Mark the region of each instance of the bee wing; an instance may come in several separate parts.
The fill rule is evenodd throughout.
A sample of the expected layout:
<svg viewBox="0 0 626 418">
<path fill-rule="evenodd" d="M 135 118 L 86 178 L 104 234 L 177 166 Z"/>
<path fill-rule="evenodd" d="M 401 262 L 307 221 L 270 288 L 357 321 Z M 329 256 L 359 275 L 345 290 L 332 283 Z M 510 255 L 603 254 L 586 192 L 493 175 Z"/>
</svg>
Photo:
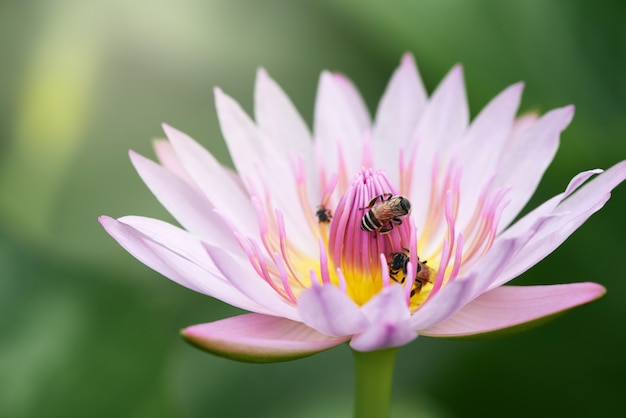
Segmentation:
<svg viewBox="0 0 626 418">
<path fill-rule="evenodd" d="M 396 216 L 395 211 L 392 206 L 386 205 L 381 205 L 378 209 L 375 214 L 377 219 L 382 223 L 380 224 L 384 224 L 388 222 L 395 216 Z"/>
<path fill-rule="evenodd" d="M 407 212 L 402 208 L 398 206 L 393 206 L 395 207 L 390 208 L 390 212 L 393 214 L 390 216 L 394 217 L 399 216 L 403 216 L 407 215 Z"/>
<path fill-rule="evenodd" d="M 423 263 L 420 262 L 421 267 L 420 271 L 416 274 L 416 280 L 417 280 L 423 283 L 430 282 L 431 282 L 431 274 L 430 270 L 431 270 L 428 266 Z"/>
</svg>

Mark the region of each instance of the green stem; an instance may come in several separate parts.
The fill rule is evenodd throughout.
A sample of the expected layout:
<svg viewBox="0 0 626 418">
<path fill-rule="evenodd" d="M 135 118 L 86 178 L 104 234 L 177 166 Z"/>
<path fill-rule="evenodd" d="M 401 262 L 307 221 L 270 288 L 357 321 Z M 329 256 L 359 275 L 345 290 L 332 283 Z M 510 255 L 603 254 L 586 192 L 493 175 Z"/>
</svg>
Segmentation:
<svg viewBox="0 0 626 418">
<path fill-rule="evenodd" d="M 368 352 L 363 352 L 353 351 L 355 360 L 355 393 L 354 418 L 378 418 L 389 417 L 391 404 L 391 393 L 393 377 L 393 372 L 397 348 Z"/>
</svg>

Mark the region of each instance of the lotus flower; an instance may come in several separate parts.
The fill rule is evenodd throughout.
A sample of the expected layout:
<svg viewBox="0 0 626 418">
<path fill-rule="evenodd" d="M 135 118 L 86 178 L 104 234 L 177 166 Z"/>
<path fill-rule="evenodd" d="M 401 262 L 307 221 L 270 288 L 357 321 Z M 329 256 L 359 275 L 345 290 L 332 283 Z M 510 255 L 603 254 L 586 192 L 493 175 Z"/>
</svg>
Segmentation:
<svg viewBox="0 0 626 418">
<path fill-rule="evenodd" d="M 218 89 L 214 90 L 220 125 L 237 172 L 224 167 L 209 152 L 185 134 L 164 124 L 167 140 L 154 144 L 160 165 L 131 151 L 129 156 L 142 179 L 183 228 L 145 217 L 99 218 L 106 231 L 138 260 L 179 284 L 250 312 L 234 317 L 188 327 L 181 332 L 188 341 L 212 353 L 239 360 L 260 362 L 285 360 L 306 356 L 346 342 L 356 351 L 365 352 L 406 345 L 420 335 L 435 337 L 461 337 L 516 328 L 596 299 L 606 291 L 601 285 L 590 282 L 539 286 L 502 286 L 542 260 L 608 200 L 611 190 L 626 178 L 626 161 L 606 170 L 589 170 L 576 175 L 563 191 L 517 220 L 558 149 L 560 134 L 574 117 L 571 105 L 544 114 L 516 117 L 523 86 L 517 83 L 496 96 L 470 124 L 461 66 L 454 67 L 428 98 L 411 55 L 405 55 L 386 89 L 373 122 L 356 88 L 342 75 L 323 71 L 317 92 L 313 136 L 284 92 L 262 69 L 257 72 L 254 122 L 234 100 Z"/>
</svg>

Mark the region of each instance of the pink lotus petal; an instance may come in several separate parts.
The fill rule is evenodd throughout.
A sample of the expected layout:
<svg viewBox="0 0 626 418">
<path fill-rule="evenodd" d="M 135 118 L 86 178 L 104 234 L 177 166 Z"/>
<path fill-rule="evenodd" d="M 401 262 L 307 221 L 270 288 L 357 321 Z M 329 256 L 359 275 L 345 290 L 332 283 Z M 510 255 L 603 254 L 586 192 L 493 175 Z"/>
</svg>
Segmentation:
<svg viewBox="0 0 626 418">
<path fill-rule="evenodd" d="M 361 310 L 371 323 L 380 322 L 394 322 L 407 320 L 411 315 L 406 303 L 406 298 L 403 286 L 395 285 L 383 289 L 364 305 Z"/>
<path fill-rule="evenodd" d="M 412 329 L 407 321 L 399 322 L 381 322 L 374 324 L 364 332 L 353 337 L 350 343 L 350 347 L 358 351 L 372 351 L 401 346 L 407 344 L 417 338 L 418 334 Z"/>
<path fill-rule="evenodd" d="M 556 248 L 591 216 L 605 204 L 609 197 L 607 194 L 603 200 L 596 202 L 589 202 L 593 205 L 585 211 L 578 213 L 566 213 L 555 216 L 545 222 L 544 227 L 537 232 L 523 250 L 510 259 L 509 264 L 498 279 L 491 284 L 491 289 L 506 283 L 536 264 L 544 258 Z"/>
<path fill-rule="evenodd" d="M 410 149 L 410 143 L 414 140 L 417 126 L 427 102 L 427 96 L 416 65 L 412 55 L 406 53 L 402 58 L 400 66 L 396 69 L 387 87 L 378 107 L 372 134 L 373 139 L 374 155 L 376 165 L 385 169 L 393 182 L 398 183 L 398 156 L 394 153 L 387 152 L 390 148 L 405 149 Z"/>
<path fill-rule="evenodd" d="M 410 313 L 406 304 L 406 297 L 402 286 L 394 285 L 384 289 L 364 305 L 361 310 L 366 316 L 371 324 L 365 331 L 353 337 L 350 344 L 352 348 L 358 351 L 370 351 L 400 346 L 408 343 L 417 337 L 417 333 L 410 328 L 409 321 Z"/>
<path fill-rule="evenodd" d="M 547 167 L 553 159 L 559 144 L 560 133 L 569 125 L 574 113 L 574 106 L 569 106 L 550 111 L 524 132 L 516 142 L 504 149 L 496 179 L 496 186 L 512 187 L 509 195 L 511 202 L 503 212 L 500 224 L 502 230 L 513 220 L 526 204 L 534 192 Z"/>
<path fill-rule="evenodd" d="M 266 282 L 262 280 L 254 270 L 247 259 L 241 258 L 234 255 L 217 246 L 206 244 L 205 247 L 209 255 L 219 271 L 243 294 L 264 308 L 263 313 L 269 313 L 270 315 L 279 316 L 298 321 L 299 317 L 295 307 L 289 303 L 274 291 Z"/>
<path fill-rule="evenodd" d="M 335 73 L 333 74 L 336 86 L 341 92 L 347 105 L 356 121 L 363 131 L 369 129 L 371 125 L 371 119 L 366 105 L 357 88 L 348 77 L 340 73 Z"/>
<path fill-rule="evenodd" d="M 414 139 L 415 129 L 427 102 L 427 95 L 414 60 L 411 54 L 405 54 L 402 58 L 400 66 L 394 72 L 377 109 L 373 133 L 373 139 L 388 146 L 405 147 Z"/>
<path fill-rule="evenodd" d="M 259 69 L 257 73 L 254 96 L 254 103 L 255 119 L 260 130 L 269 138 L 275 141 L 276 148 L 286 153 L 290 152 L 305 156 L 311 155 L 313 151 L 313 145 L 310 132 L 304 121 L 288 97 L 278 85 L 267 73 L 264 69 Z"/>
<path fill-rule="evenodd" d="M 108 233 L 124 248 L 132 255 L 144 264 L 173 281 L 195 291 L 215 298 L 242 309 L 264 313 L 271 313 L 235 289 L 225 278 L 221 276 L 208 257 L 205 263 L 196 264 L 185 256 L 177 253 L 168 248 L 163 244 L 154 241 L 149 237 L 130 226 L 109 217 L 101 216 L 99 221 Z M 188 254 L 197 253 L 197 249 L 189 249 L 183 253 Z M 195 241 L 191 240 L 183 245 L 193 246 Z"/>
<path fill-rule="evenodd" d="M 457 65 L 450 71 L 439 85 L 431 97 L 420 119 L 414 140 L 416 144 L 419 157 L 418 171 L 415 172 L 410 196 L 423 197 L 430 196 L 432 183 L 431 173 L 436 160 L 442 158 L 447 158 L 467 127 L 469 119 L 469 113 L 465 91 L 462 67 Z M 416 226 L 420 229 L 424 228 L 422 216 L 428 212 L 429 198 L 417 198 L 412 200 L 413 210 L 416 220 Z"/>
<path fill-rule="evenodd" d="M 328 173 L 339 172 L 339 150 L 341 150 L 346 161 L 346 165 L 349 172 L 354 172 L 360 168 L 362 153 L 362 141 L 364 133 L 370 126 L 363 126 L 360 118 L 356 115 L 352 105 L 346 97 L 334 75 L 328 72 L 323 72 L 319 81 L 315 110 L 314 125 L 314 137 L 324 154 L 324 164 Z"/>
<path fill-rule="evenodd" d="M 602 296 L 606 292 L 603 286 L 588 282 L 558 285 L 540 286 L 507 286 L 494 289 L 482 295 L 467 305 L 451 318 L 428 329 L 422 330 L 419 334 L 438 337 L 457 337 L 487 333 L 516 326 L 534 321 L 592 301 Z"/>
<path fill-rule="evenodd" d="M 510 135 L 507 141 L 507 147 L 511 147 L 519 140 L 521 136 L 524 132 L 538 121 L 539 115 L 535 113 L 531 112 L 532 113 L 526 113 L 522 115 L 516 119 L 514 124 Z"/>
<path fill-rule="evenodd" d="M 169 140 L 190 176 L 214 207 L 223 211 L 228 211 L 244 231 L 251 233 L 257 231 L 254 213 L 249 197 L 229 175 L 217 160 L 204 148 L 184 133 L 164 124 L 163 128 Z"/>
<path fill-rule="evenodd" d="M 515 121 L 515 115 L 519 106 L 524 85 L 519 83 L 506 89 L 487 104 L 472 123 L 467 133 L 455 151 L 455 156 L 463 171 L 461 186 L 461 207 L 459 211 L 462 215 L 458 220 L 459 225 L 465 225 L 472 213 L 476 200 L 485 186 L 496 172 L 501 154 Z"/>
<path fill-rule="evenodd" d="M 192 187 L 199 191 L 198 187 L 191 177 L 178 157 L 172 145 L 168 140 L 161 139 L 154 141 L 153 146 L 157 157 L 162 166 L 179 177 Z"/>
<path fill-rule="evenodd" d="M 594 213 L 602 207 L 610 197 L 610 191 L 619 184 L 626 179 L 626 162 L 620 162 L 586 184 L 553 209 L 554 214 L 551 219 L 547 221 L 522 251 L 510 260 L 510 264 L 500 278 L 492 284 L 491 288 L 501 285 L 522 273 L 534 265 L 555 249 Z M 581 179 L 577 179 L 575 186 L 579 184 Z M 568 193 L 574 187 L 568 187 Z M 527 222 L 523 219 L 519 222 Z"/>
<path fill-rule="evenodd" d="M 449 72 L 433 93 L 418 126 L 418 141 L 420 141 L 420 149 L 430 157 L 437 153 L 445 155 L 451 145 L 457 141 L 468 126 L 469 114 L 462 67 L 457 65 Z"/>
<path fill-rule="evenodd" d="M 626 160 L 616 164 L 599 175 L 584 185 L 570 197 L 557 207 L 558 211 L 566 212 L 567 211 L 577 211 L 582 206 L 587 207 L 589 201 L 600 201 L 616 187 L 626 179 Z"/>
<path fill-rule="evenodd" d="M 535 223 L 537 219 L 550 213 L 566 198 L 570 195 L 592 176 L 603 172 L 603 170 L 589 170 L 578 174 L 570 181 L 565 191 L 557 195 L 545 202 L 517 221 L 512 225 L 506 229 L 503 233 L 498 236 L 501 238 L 509 238 L 524 233 L 530 229 L 531 225 Z"/>
<path fill-rule="evenodd" d="M 466 276 L 458 279 L 446 286 L 439 292 L 427 301 L 411 318 L 411 325 L 414 330 L 419 330 L 431 327 L 453 315 L 466 304 L 486 290 L 494 280 L 496 280 L 507 265 L 509 259 L 523 248 L 533 234 L 531 230 L 525 235 L 513 239 L 497 241 L 488 254 L 468 272 Z"/>
<path fill-rule="evenodd" d="M 129 155 L 135 168 L 144 182 L 159 201 L 185 229 L 202 236 L 212 236 L 216 228 L 217 218 L 212 213 L 213 206 L 201 195 L 183 180 L 168 170 L 148 159 L 130 150 Z"/>
<path fill-rule="evenodd" d="M 223 234 L 217 234 L 207 239 L 201 239 L 180 228 L 163 221 L 146 217 L 134 216 L 126 216 L 116 220 L 133 228 L 153 241 L 162 245 L 198 265 L 214 266 L 207 255 L 203 243 L 204 242 L 214 243 L 231 252 L 244 256 L 241 248 L 238 243 L 233 237 L 232 231 L 224 227 Z"/>
<path fill-rule="evenodd" d="M 284 151 L 279 151 L 275 145 L 265 138 L 238 103 L 219 89 L 215 89 L 215 99 L 220 126 L 236 168 L 250 194 L 264 200 L 266 194 L 272 197 L 272 203 L 279 208 L 290 208 L 299 201 L 298 190 L 296 180 L 291 162 Z M 309 228 L 302 210 L 284 211 L 287 230 L 290 234 L 290 239 L 299 247 L 307 252 L 315 250 L 316 246 L 313 240 L 314 236 Z"/>
<path fill-rule="evenodd" d="M 286 160 L 313 155 L 314 149 L 311 133 L 304 121 L 288 97 L 274 80 L 261 68 L 257 72 L 254 95 L 254 103 L 255 119 L 259 129 L 265 138 L 271 138 L 277 151 L 282 154 L 282 158 Z M 316 174 L 314 170 L 315 164 L 311 158 L 302 158 L 307 179 L 316 179 Z M 312 202 L 321 202 L 322 198 L 319 190 L 310 186 L 307 191 L 309 197 Z"/>
<path fill-rule="evenodd" d="M 419 333 L 423 329 L 429 328 L 449 318 L 461 309 L 468 301 L 473 289 L 472 282 L 476 277 L 476 272 L 474 274 L 463 279 L 458 279 L 444 288 L 436 295 L 422 306 L 409 320 L 411 328 Z"/>
<path fill-rule="evenodd" d="M 318 285 L 314 286 L 303 292 L 300 296 L 298 303 L 298 310 L 301 320 L 307 325 L 326 335 L 335 336 L 345 336 L 355 334 L 363 331 L 369 326 L 369 322 L 356 304 L 342 291 L 336 287 L 331 285 L 322 286 Z"/>
<path fill-rule="evenodd" d="M 323 335 L 301 323 L 282 318 L 257 314 L 246 314 L 209 323 L 195 325 L 185 328 L 182 332 L 183 337 L 196 346 L 217 355 L 236 360 L 250 362 L 262 363 L 284 361 L 305 357 L 338 345 L 346 341 L 349 337 L 331 337 Z"/>
</svg>

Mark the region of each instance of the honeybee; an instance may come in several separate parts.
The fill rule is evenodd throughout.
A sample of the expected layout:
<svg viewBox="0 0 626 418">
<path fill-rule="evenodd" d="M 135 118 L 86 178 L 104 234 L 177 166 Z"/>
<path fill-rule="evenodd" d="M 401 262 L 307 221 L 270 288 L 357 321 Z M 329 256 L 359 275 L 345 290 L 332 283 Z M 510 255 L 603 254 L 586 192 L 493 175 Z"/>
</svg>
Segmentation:
<svg viewBox="0 0 626 418">
<path fill-rule="evenodd" d="M 316 215 L 319 223 L 328 223 L 330 222 L 332 218 L 332 214 L 330 210 L 326 208 L 322 205 L 321 205 L 317 207 Z"/>
<path fill-rule="evenodd" d="M 359 209 L 371 209 L 362 217 L 361 224 L 361 229 L 365 231 L 377 231 L 382 234 L 389 233 L 393 228 L 394 224 L 399 225 L 403 222 L 400 217 L 410 214 L 411 206 L 409 200 L 402 196 L 393 196 L 390 192 L 377 196 L 372 199 L 366 207 Z"/>
<path fill-rule="evenodd" d="M 399 283 L 404 283 L 407 270 L 407 265 L 409 261 L 409 257 L 406 253 L 402 252 L 396 252 L 391 254 L 391 261 L 388 263 L 389 267 L 389 275 L 391 279 Z M 403 275 L 399 280 L 397 276 L 401 273 L 403 273 Z"/>
<path fill-rule="evenodd" d="M 425 284 L 430 282 L 430 270 L 426 265 L 427 261 L 422 262 L 418 260 L 416 273 L 415 280 L 415 289 L 412 289 L 411 293 L 411 297 L 420 292 L 422 288 Z"/>
</svg>

